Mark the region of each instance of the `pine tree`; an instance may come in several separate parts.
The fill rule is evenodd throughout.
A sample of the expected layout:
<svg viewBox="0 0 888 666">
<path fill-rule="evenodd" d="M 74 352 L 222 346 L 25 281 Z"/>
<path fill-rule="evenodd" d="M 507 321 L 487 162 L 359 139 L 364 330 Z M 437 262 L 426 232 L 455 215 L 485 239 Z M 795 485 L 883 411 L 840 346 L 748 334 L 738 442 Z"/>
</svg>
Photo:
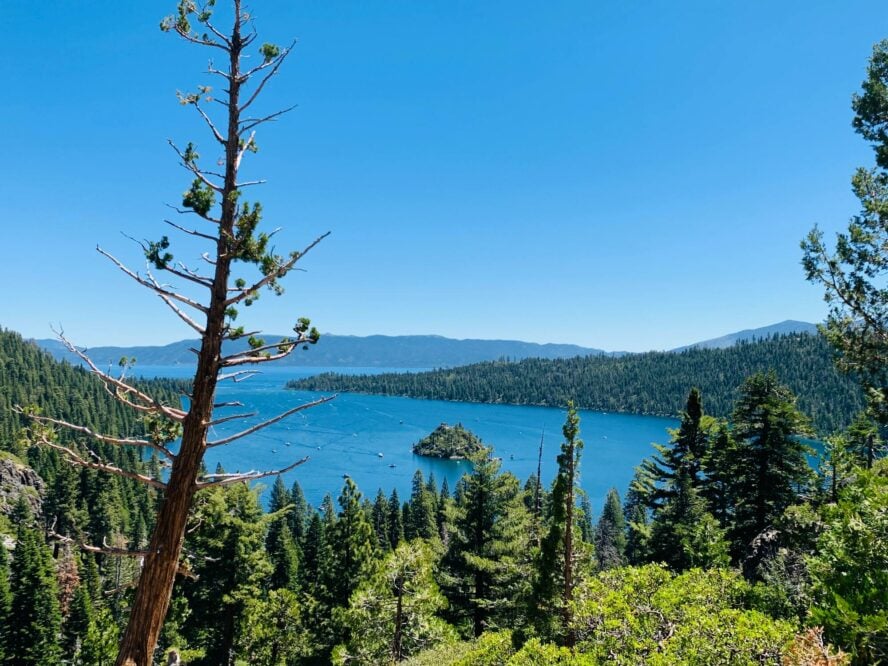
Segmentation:
<svg viewBox="0 0 888 666">
<path fill-rule="evenodd" d="M 649 471 L 645 466 L 641 465 L 635 468 L 633 477 L 628 488 L 623 512 L 627 522 L 626 558 L 629 564 L 638 565 L 649 561 L 650 521 L 650 513 L 651 495 L 654 490 L 654 484 Z"/>
<path fill-rule="evenodd" d="M 734 489 L 735 466 L 738 460 L 737 451 L 738 445 L 726 421 L 719 421 L 713 429 L 708 450 L 704 458 L 702 468 L 704 476 L 701 485 L 701 494 L 706 500 L 710 511 L 721 527 L 727 528 L 732 518 L 735 498 L 730 495 Z"/>
<path fill-rule="evenodd" d="M 392 549 L 389 537 L 388 511 L 389 507 L 388 501 L 381 487 L 378 491 L 372 510 L 372 522 L 376 539 L 379 546 L 383 551 L 388 551 Z"/>
<path fill-rule="evenodd" d="M 678 477 L 669 482 L 669 499 L 655 512 L 651 527 L 650 550 L 649 556 L 652 561 L 665 563 L 677 573 L 694 567 L 709 568 L 729 565 L 728 544 L 715 519 L 708 511 L 707 504 L 693 485 L 690 471 L 682 468 Z"/>
<path fill-rule="evenodd" d="M 625 554 L 627 541 L 626 531 L 627 526 L 617 490 L 612 488 L 608 493 L 603 510 L 596 527 L 594 541 L 597 560 L 599 569 L 604 570 L 624 565 L 627 559 Z"/>
<path fill-rule="evenodd" d="M 193 661 L 195 665 L 216 666 L 234 664 L 234 647 L 240 637 L 247 600 L 261 597 L 273 569 L 264 547 L 267 523 L 275 517 L 264 515 L 256 492 L 241 483 L 209 490 L 199 496 L 193 521 L 201 527 L 190 535 L 187 549 L 194 555 L 194 572 L 198 577 L 196 581 L 186 580 L 181 585 L 192 613 L 182 629 L 192 648 L 201 648 L 205 653 L 202 659 Z"/>
<path fill-rule="evenodd" d="M 574 405 L 570 401 L 565 422 L 562 430 L 564 438 L 557 460 L 558 469 L 550 497 L 551 511 L 547 532 L 542 542 L 534 593 L 538 618 L 542 621 L 541 628 L 544 633 L 556 633 L 567 647 L 572 647 L 575 641 L 572 625 L 571 604 L 573 597 L 577 559 L 574 534 L 578 531 L 575 518 L 575 494 L 578 481 L 578 465 L 583 443 L 578 437 L 580 420 Z M 555 609 L 560 615 L 560 627 L 556 628 L 551 625 Z"/>
<path fill-rule="evenodd" d="M 407 510 L 404 519 L 404 528 L 406 540 L 411 540 L 417 538 L 430 539 L 436 536 L 438 532 L 435 501 L 434 496 L 430 493 L 420 470 L 415 471 L 412 481 L 412 488 Z"/>
<path fill-rule="evenodd" d="M 258 44 L 251 17 L 239 0 L 231 0 L 230 30 L 216 28 L 215 1 L 203 3 L 179 0 L 175 13 L 160 21 L 160 29 L 222 56 L 211 72 L 224 80 L 219 94 L 202 84 L 193 92 L 178 92 L 179 103 L 194 109 L 208 129 L 214 159 L 219 152 L 219 166 L 205 167 L 193 142 L 181 147 L 172 144 L 182 165 L 193 178 L 182 198 L 181 211 L 207 225 L 200 231 L 170 223 L 188 238 L 205 244 L 206 269 L 187 265 L 173 255 L 168 236 L 139 243 L 151 270 L 147 275 L 132 270 L 106 250 L 98 250 L 131 279 L 154 294 L 199 336 L 195 373 L 185 410 L 178 401 L 164 403 L 121 376 L 103 371 L 78 348 L 63 338 L 69 351 L 79 356 L 104 383 L 104 388 L 152 422 L 144 437 L 126 438 L 87 429 L 91 421 L 85 413 L 79 423 L 53 418 L 50 422 L 95 437 L 99 443 L 125 444 L 160 451 L 172 464 L 165 482 L 143 474 L 130 447 L 121 446 L 117 462 L 101 446 L 93 457 L 68 446 L 62 451 L 67 461 L 164 490 L 155 523 L 119 651 L 118 666 L 150 666 L 173 591 L 193 501 L 199 489 L 266 476 L 257 472 L 225 478 L 203 476 L 202 461 L 208 445 L 221 445 L 235 441 L 311 405 L 302 405 L 211 443 L 207 440 L 213 424 L 246 416 L 217 414 L 216 391 L 219 381 L 242 377 L 242 366 L 276 360 L 318 340 L 319 334 L 304 317 L 296 320 L 293 337 L 267 342 L 234 323 L 240 306 L 250 306 L 264 289 L 281 294 L 281 281 L 319 240 L 302 250 L 279 256 L 271 240 L 274 232 L 261 231 L 262 207 L 257 201 L 247 201 L 246 187 L 263 181 L 245 181 L 240 170 L 247 156 L 257 152 L 256 131 L 285 112 L 255 113 L 253 104 L 293 49 L 268 43 Z M 126 534 L 126 516 L 113 513 L 116 507 L 127 506 L 122 493 L 104 492 L 99 512 L 90 510 L 89 534 L 99 544 L 114 531 Z M 245 339 L 249 348 L 229 354 L 223 351 L 223 342 Z M 210 101 L 221 104 L 219 119 L 210 107 Z M 170 282 L 189 286 L 182 294 Z M 53 447 L 57 443 L 46 436 L 40 442 Z M 125 371 L 132 363 L 123 358 L 120 370 Z M 247 269 L 244 277 L 237 277 L 239 266 Z M 178 440 L 174 451 L 166 445 Z M 40 423 L 40 414 L 30 414 Z M 297 466 L 297 461 L 279 473 Z"/>
<path fill-rule="evenodd" d="M 0 538 L 0 664 L 5 664 L 6 651 L 8 643 L 8 629 L 11 625 L 12 593 L 10 587 L 9 574 L 9 559 L 5 544 Z"/>
<path fill-rule="evenodd" d="M 289 524 L 282 518 L 271 524 L 278 528 L 273 531 L 269 529 L 269 540 L 266 548 L 272 567 L 272 571 L 269 581 L 270 590 L 285 589 L 295 592 L 299 585 L 299 551 L 290 531 Z"/>
<path fill-rule="evenodd" d="M 848 452 L 856 456 L 859 464 L 870 470 L 875 460 L 885 455 L 886 444 L 881 435 L 879 425 L 874 418 L 870 410 L 864 410 L 856 415 L 846 432 Z"/>
<path fill-rule="evenodd" d="M 290 491 L 290 502 L 293 506 L 292 510 L 288 515 L 288 521 L 290 528 L 292 534 L 297 543 L 301 545 L 306 532 L 307 526 L 313 512 L 306 500 L 303 492 L 301 486 L 298 481 L 294 481 L 293 485 Z"/>
<path fill-rule="evenodd" d="M 291 495 L 287 490 L 280 475 L 278 475 L 275 479 L 271 492 L 269 502 L 269 512 L 274 513 L 282 510 L 291 505 Z"/>
<path fill-rule="evenodd" d="M 580 530 L 580 537 L 584 543 L 590 544 L 594 544 L 595 536 L 595 528 L 593 522 L 593 511 L 592 506 L 587 494 L 581 491 L 580 494 L 580 503 L 577 522 Z"/>
<path fill-rule="evenodd" d="M 654 444 L 657 454 L 643 463 L 647 467 L 652 479 L 657 485 L 650 498 L 650 508 L 655 509 L 671 499 L 676 487 L 673 482 L 681 475 L 686 475 L 694 489 L 699 487 L 703 460 L 708 448 L 708 426 L 712 421 L 704 417 L 701 394 L 698 389 L 692 388 L 689 393 L 679 427 L 670 431 L 671 438 L 668 446 Z"/>
<path fill-rule="evenodd" d="M 478 638 L 484 630 L 496 628 L 514 628 L 528 596 L 529 513 L 524 505 L 520 484 L 515 475 L 500 472 L 500 461 L 492 458 L 490 449 L 486 449 L 472 460 L 473 470 L 461 480 L 462 491 L 453 506 L 447 529 L 449 538 L 448 549 L 442 564 L 442 587 L 450 603 L 448 615 L 457 626 L 469 628 L 465 633 Z"/>
<path fill-rule="evenodd" d="M 328 576 L 332 602 L 337 606 L 346 606 L 351 593 L 356 589 L 362 577 L 366 572 L 373 555 L 373 530 L 361 506 L 361 494 L 352 479 L 347 478 L 339 499 L 340 511 L 336 521 L 328 537 L 330 559 Z"/>
<path fill-rule="evenodd" d="M 372 666 L 399 662 L 412 655 L 454 637 L 452 629 L 435 615 L 447 604 L 434 582 L 435 556 L 427 543 L 414 541 L 401 544 L 385 558 L 377 572 L 363 580 L 351 599 L 348 609 L 341 614 L 340 622 L 351 629 L 348 640 L 334 651 L 333 660 L 334 664 L 354 664 L 358 666 Z"/>
<path fill-rule="evenodd" d="M 88 591 L 84 585 L 80 585 L 75 591 L 68 614 L 63 623 L 61 644 L 65 659 L 70 663 L 76 663 L 79 659 L 83 642 L 86 638 L 93 620 L 93 605 Z"/>
<path fill-rule="evenodd" d="M 821 231 L 815 227 L 802 242 L 803 264 L 808 280 L 824 287 L 824 299 L 831 306 L 826 323 L 821 329 L 830 343 L 841 352 L 840 368 L 853 372 L 867 390 L 870 404 L 882 424 L 888 425 L 888 297 L 885 277 L 888 273 L 888 141 L 885 122 L 888 100 L 885 91 L 888 84 L 888 41 L 883 40 L 874 46 L 862 92 L 853 98 L 854 128 L 875 149 L 876 165 L 873 169 L 859 168 L 852 179 L 852 188 L 861 205 L 861 211 L 851 218 L 846 232 L 837 234 L 834 254 L 828 251 Z"/>
<path fill-rule="evenodd" d="M 806 493 L 812 483 L 812 471 L 806 459 L 807 449 L 798 437 L 809 432 L 806 418 L 797 409 L 794 396 L 787 388 L 779 383 L 774 372 L 754 374 L 743 383 L 733 416 L 733 436 L 737 442 L 729 493 L 734 502 L 734 511 L 731 538 L 735 555 L 739 557 L 745 552 L 752 540 L 782 515 L 783 511 Z"/>
<path fill-rule="evenodd" d="M 30 517 L 26 515 L 18 524 L 15 553 L 11 566 L 10 585 L 12 604 L 6 628 L 6 663 L 10 666 L 57 666 L 61 657 L 59 642 L 61 619 L 53 562 L 49 551 Z"/>
<path fill-rule="evenodd" d="M 399 544 L 405 540 L 402 509 L 399 497 L 396 489 L 393 490 L 388 503 L 388 541 L 391 549 L 395 549 Z"/>
</svg>

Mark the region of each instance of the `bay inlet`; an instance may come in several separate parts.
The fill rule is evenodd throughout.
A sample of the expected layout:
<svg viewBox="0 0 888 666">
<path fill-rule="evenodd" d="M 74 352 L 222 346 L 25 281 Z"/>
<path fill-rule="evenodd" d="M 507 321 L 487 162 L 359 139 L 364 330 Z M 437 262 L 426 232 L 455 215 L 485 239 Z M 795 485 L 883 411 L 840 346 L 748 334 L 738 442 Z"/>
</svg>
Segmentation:
<svg viewBox="0 0 888 666">
<path fill-rule="evenodd" d="M 307 455 L 309 461 L 282 476 L 288 487 L 298 480 L 309 503 L 317 507 L 327 492 L 336 499 L 347 475 L 354 480 L 366 498 L 372 499 L 381 487 L 387 496 L 396 488 L 402 501 L 409 496 L 413 474 L 418 468 L 426 478 L 433 473 L 439 485 L 446 478 L 452 491 L 458 478 L 470 469 L 469 462 L 432 459 L 412 454 L 411 446 L 442 423 L 461 423 L 479 436 L 502 461 L 503 469 L 513 472 L 522 482 L 536 472 L 538 447 L 543 437 L 542 479 L 547 487 L 554 478 L 565 410 L 556 408 L 452 402 L 357 394 L 341 394 L 332 401 L 301 412 L 232 444 L 208 450 L 204 463 L 212 471 L 219 463 L 228 472 L 280 469 Z M 585 442 L 580 469 L 580 484 L 598 514 L 609 488 L 614 487 L 623 495 L 633 474 L 633 468 L 653 452 L 651 442 L 667 443 L 667 429 L 677 426 L 675 418 L 581 411 L 581 437 Z M 259 412 L 256 417 L 215 426 L 211 440 L 233 434 L 257 422 L 328 394 L 284 389 L 285 382 L 330 370 L 349 373 L 392 372 L 391 368 L 280 368 L 263 368 L 263 372 L 239 383 L 221 382 L 216 401 L 241 401 L 237 412 Z M 143 376 L 189 377 L 194 370 L 186 366 L 144 366 L 136 369 Z M 275 479 L 271 478 L 260 481 L 268 489 Z M 219 410 L 219 417 L 235 411 Z"/>
</svg>

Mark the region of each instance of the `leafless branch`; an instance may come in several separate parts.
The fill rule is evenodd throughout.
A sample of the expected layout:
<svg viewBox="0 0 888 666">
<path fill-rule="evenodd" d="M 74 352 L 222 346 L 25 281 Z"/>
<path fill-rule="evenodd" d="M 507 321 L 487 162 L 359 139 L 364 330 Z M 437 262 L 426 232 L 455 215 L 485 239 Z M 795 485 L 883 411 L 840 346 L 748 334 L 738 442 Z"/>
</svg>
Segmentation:
<svg viewBox="0 0 888 666">
<path fill-rule="evenodd" d="M 167 264 L 162 265 L 160 269 L 186 280 L 208 288 L 212 286 L 212 280 L 186 268 L 180 261 L 179 264 L 184 270 L 179 270 Z M 143 252 L 147 254 L 149 249 L 146 243 L 126 234 L 122 234 L 127 238 L 139 245 Z M 148 276 L 156 287 L 160 288 L 161 286 L 153 277 L 149 271 L 147 271 Z M 213 237 L 207 237 L 213 240 L 217 240 Z"/>
<path fill-rule="evenodd" d="M 191 172 L 206 185 L 218 193 L 222 193 L 224 189 L 223 187 L 211 181 L 201 169 L 197 166 L 195 162 L 186 159 L 183 152 L 178 148 L 172 140 L 168 140 L 169 145 L 172 147 L 179 157 L 181 161 L 181 165 L 187 170 Z"/>
<path fill-rule="evenodd" d="M 214 123 L 207 113 L 202 109 L 197 101 L 190 102 L 191 103 L 203 119 L 210 129 L 213 134 L 215 139 L 223 146 L 227 144 L 226 140 L 219 131 Z"/>
<path fill-rule="evenodd" d="M 68 351 L 79 357 L 89 368 L 95 374 L 102 380 L 106 387 L 114 386 L 116 390 L 111 394 L 141 412 L 160 413 L 171 420 L 180 423 L 184 420 L 186 412 L 162 404 L 147 394 L 99 369 L 88 355 L 71 343 L 61 331 L 54 331 Z M 125 395 L 133 395 L 143 404 L 138 404 L 124 399 Z"/>
<path fill-rule="evenodd" d="M 259 290 L 268 284 L 273 280 L 283 276 L 304 256 L 328 236 L 332 233 L 328 231 L 317 238 L 307 246 L 300 252 L 297 252 L 276 271 L 264 277 L 249 287 L 244 287 L 238 295 L 226 300 L 225 305 L 227 307 L 243 300 L 250 294 Z"/>
<path fill-rule="evenodd" d="M 268 62 L 262 64 L 242 75 L 241 80 L 245 81 L 253 75 L 263 69 L 270 67 L 269 72 L 262 77 L 261 81 L 257 84 L 256 88 L 244 104 L 238 109 L 238 113 L 242 113 L 253 103 L 269 80 L 276 74 L 283 63 L 290 53 L 295 45 L 296 41 L 294 40 L 289 47 L 284 48 L 277 57 Z"/>
<path fill-rule="evenodd" d="M 241 188 L 258 185 L 265 184 L 267 181 L 264 179 L 259 179 L 257 180 L 247 181 L 236 184 L 236 188 L 240 189 Z"/>
<path fill-rule="evenodd" d="M 242 121 L 244 125 L 239 131 L 240 136 L 245 133 L 266 122 L 271 122 L 275 120 L 279 117 L 295 109 L 299 105 L 294 105 L 260 118 L 249 118 Z"/>
<path fill-rule="evenodd" d="M 190 306 L 205 314 L 208 314 L 208 308 L 195 301 L 177 293 L 165 289 L 156 282 L 147 280 L 124 265 L 112 255 L 104 250 L 99 246 L 96 247 L 97 251 L 107 258 L 126 274 L 143 286 L 157 293 Z"/>
<path fill-rule="evenodd" d="M 236 483 L 247 482 L 259 479 L 283 474 L 303 464 L 309 460 L 307 456 L 282 469 L 263 472 L 253 471 L 241 474 L 209 474 L 205 477 L 217 479 L 212 481 L 199 482 L 195 485 L 198 491 L 209 487 L 228 485 Z"/>
<path fill-rule="evenodd" d="M 230 407 L 244 407 L 243 403 L 239 401 L 229 401 L 227 402 L 221 402 L 213 404 L 213 409 L 216 409 Z"/>
<path fill-rule="evenodd" d="M 300 411 L 329 402 L 337 396 L 335 395 L 325 397 L 306 403 L 301 404 L 282 413 L 233 435 L 231 435 L 222 439 L 213 441 L 207 443 L 207 447 L 214 447 L 224 445 L 242 438 L 280 421 L 289 416 Z"/>
<path fill-rule="evenodd" d="M 216 224 L 220 224 L 220 219 L 212 216 L 208 214 L 203 214 L 196 211 L 192 209 L 186 209 L 180 208 L 171 204 L 166 204 L 166 206 L 174 210 L 179 214 L 184 215 L 188 214 L 191 215 L 196 215 L 209 222 Z"/>
<path fill-rule="evenodd" d="M 255 137 L 255 131 L 253 131 L 248 138 L 239 149 L 235 158 L 235 170 L 239 169 L 243 157 L 250 148 L 251 145 L 253 145 Z"/>
<path fill-rule="evenodd" d="M 192 318 L 184 312 L 177 306 L 165 295 L 159 295 L 160 297 L 167 306 L 190 327 L 202 336 L 205 331 L 204 327 L 199 324 Z"/>
<path fill-rule="evenodd" d="M 60 426 L 73 431 L 82 433 L 102 443 L 121 446 L 131 446 L 151 448 L 161 453 L 168 458 L 172 459 L 174 456 L 171 451 L 164 446 L 155 443 L 149 440 L 130 438 L 124 438 L 114 437 L 97 433 L 85 426 L 76 424 L 63 420 L 36 414 L 29 414 L 23 409 L 17 405 L 13 407 L 13 411 L 26 417 L 36 421 Z"/>
<path fill-rule="evenodd" d="M 51 441 L 45 437 L 41 437 L 40 443 L 64 454 L 68 463 L 88 468 L 102 471 L 122 477 L 136 480 L 162 490 L 166 489 L 166 484 L 154 478 L 137 473 L 124 470 L 100 459 L 94 452 L 90 451 L 91 455 L 100 461 L 96 462 L 85 459 L 72 449 Z"/>
<path fill-rule="evenodd" d="M 216 378 L 218 382 L 230 380 L 234 383 L 238 383 L 247 379 L 257 374 L 261 374 L 261 372 L 257 370 L 242 370 L 220 375 Z"/>
<path fill-rule="evenodd" d="M 190 235 L 206 239 L 214 242 L 218 239 L 213 236 L 199 232 L 195 230 L 186 228 L 171 221 L 164 218 L 164 222 L 182 232 Z"/>
<path fill-rule="evenodd" d="M 220 424 L 234 420 L 248 418 L 255 416 L 259 413 L 257 412 L 252 412 L 246 413 L 237 414 L 219 418 L 211 421 L 207 423 L 207 427 L 213 427 Z"/>
</svg>

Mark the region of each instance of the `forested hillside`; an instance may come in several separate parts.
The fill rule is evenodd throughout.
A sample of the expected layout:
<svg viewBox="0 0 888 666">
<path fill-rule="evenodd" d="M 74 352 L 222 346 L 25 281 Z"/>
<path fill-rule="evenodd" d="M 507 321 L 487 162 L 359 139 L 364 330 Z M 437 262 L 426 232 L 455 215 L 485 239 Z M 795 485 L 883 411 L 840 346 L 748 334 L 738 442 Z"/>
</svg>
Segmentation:
<svg viewBox="0 0 888 666">
<path fill-rule="evenodd" d="M 779 377 L 798 397 L 800 409 L 810 417 L 819 432 L 828 433 L 845 426 L 863 405 L 863 395 L 853 379 L 838 372 L 833 365 L 834 353 L 820 336 L 799 334 L 775 337 L 757 342 L 742 342 L 727 349 L 692 349 L 681 352 L 654 352 L 616 357 L 591 356 L 552 360 L 528 359 L 516 362 L 498 361 L 420 373 L 359 376 L 325 374 L 289 383 L 290 388 L 325 391 L 350 391 L 434 399 L 529 405 L 564 406 L 571 398 L 583 409 L 644 414 L 675 415 L 680 412 L 689 387 L 696 386 L 706 395 L 708 411 L 717 416 L 728 416 L 743 379 L 756 372 L 774 369 Z"/>
</svg>

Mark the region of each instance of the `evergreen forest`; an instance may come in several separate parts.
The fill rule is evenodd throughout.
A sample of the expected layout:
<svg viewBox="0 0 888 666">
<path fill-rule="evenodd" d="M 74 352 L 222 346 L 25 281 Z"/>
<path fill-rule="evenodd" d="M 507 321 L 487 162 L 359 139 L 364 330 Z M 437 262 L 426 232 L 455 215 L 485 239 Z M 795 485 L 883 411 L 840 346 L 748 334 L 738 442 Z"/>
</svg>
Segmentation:
<svg viewBox="0 0 888 666">
<path fill-rule="evenodd" d="M 705 394 L 711 415 L 728 417 L 743 379 L 757 372 L 775 370 L 780 378 L 798 397 L 799 406 L 821 434 L 846 426 L 864 403 L 863 393 L 854 378 L 835 369 L 835 352 L 821 335 L 793 334 L 748 342 L 722 349 L 691 349 L 680 352 L 653 352 L 612 357 L 596 355 L 561 359 L 504 360 L 418 373 L 391 373 L 363 376 L 323 374 L 288 383 L 289 388 L 322 391 L 346 391 L 445 400 L 559 407 L 574 399 L 579 408 L 602 411 L 674 416 L 680 414 L 689 387 L 696 386 Z"/>
<path fill-rule="evenodd" d="M 888 40 L 875 45 L 861 93 L 853 98 L 854 128 L 875 150 L 875 167 L 858 169 L 851 182 L 861 208 L 833 240 L 815 228 L 800 242 L 804 277 L 823 292 L 829 310 L 819 336 L 787 335 L 719 350 L 489 363 L 419 374 L 351 378 L 329 375 L 291 385 L 297 389 L 370 391 L 394 395 L 551 406 L 563 410 L 564 420 L 552 483 L 504 472 L 490 441 L 470 454 L 465 474 L 452 486 L 416 471 L 406 497 L 389 488 L 359 488 L 348 476 L 316 506 L 308 504 L 298 480 L 287 486 L 281 470 L 233 472 L 203 464 L 207 448 L 226 445 L 331 397 L 293 406 L 231 435 L 217 436 L 213 425 L 253 417 L 236 402 L 216 402 L 217 383 L 245 379 L 258 366 L 319 342 L 321 335 L 306 316 L 295 319 L 294 336 L 268 342 L 239 317 L 264 292 L 283 293 L 281 282 L 326 233 L 299 250 L 279 255 L 258 203 L 238 169 L 258 151 L 254 129 L 287 112 L 249 109 L 293 48 L 258 42 L 251 9 L 231 0 L 230 29 L 217 28 L 216 1 L 181 0 L 159 28 L 220 57 L 208 70 L 222 86 L 178 93 L 180 103 L 195 113 L 219 149 L 206 169 L 194 143 L 172 146 L 192 181 L 176 210 L 201 228 L 170 225 L 208 248 L 195 268 L 176 259 L 168 236 L 138 242 L 150 270 L 139 274 L 99 247 L 102 256 L 157 297 L 200 336 L 194 381 L 130 379 L 134 358 L 104 370 L 60 334 L 64 348 L 89 365 L 89 371 L 56 361 L 14 332 L 0 330 L 0 666 L 302 666 L 501 666 L 617 664 L 627 666 L 859 666 L 888 663 L 888 127 Z M 602 506 L 592 506 L 579 481 L 596 460 L 584 446 L 580 408 L 678 416 L 679 423 L 637 468 L 627 488 L 611 488 Z M 270 485 L 268 507 L 259 502 L 263 480 Z M 247 339 L 231 354 L 222 343 Z M 219 126 L 211 102 L 224 108 Z M 167 280 L 193 288 L 181 294 Z"/>
</svg>

